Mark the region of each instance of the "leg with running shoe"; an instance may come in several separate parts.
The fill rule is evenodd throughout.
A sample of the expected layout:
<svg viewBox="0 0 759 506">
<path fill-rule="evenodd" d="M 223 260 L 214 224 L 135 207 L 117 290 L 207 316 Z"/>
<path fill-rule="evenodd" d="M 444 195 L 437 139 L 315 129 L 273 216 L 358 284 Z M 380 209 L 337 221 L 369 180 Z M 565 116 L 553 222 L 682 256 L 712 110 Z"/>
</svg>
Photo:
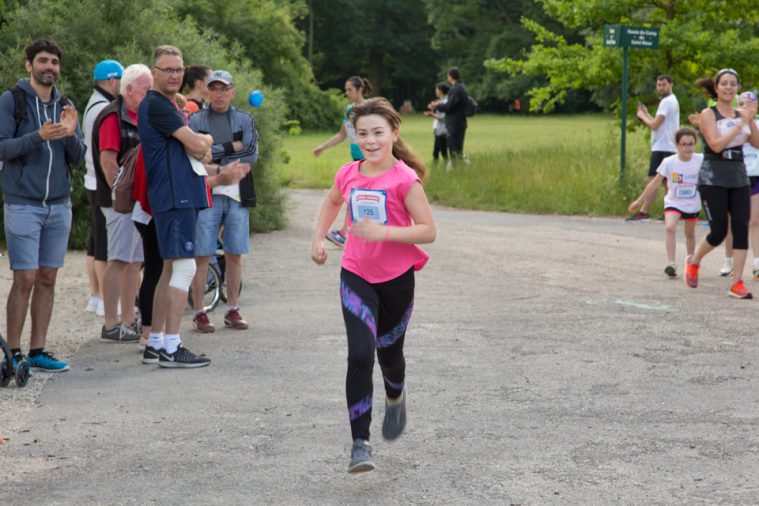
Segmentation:
<svg viewBox="0 0 759 506">
<path fill-rule="evenodd" d="M 701 242 L 693 256 L 686 258 L 686 266 L 685 281 L 689 286 L 694 288 L 698 286 L 698 272 L 701 260 L 721 243 L 727 235 L 729 220 L 733 234 L 734 261 L 733 270 L 733 282 L 728 294 L 734 298 L 748 299 L 752 298 L 752 294 L 746 289 L 742 279 L 743 270 L 747 253 L 747 238 L 749 207 L 748 187 L 730 188 L 702 185 L 699 189 L 702 197 L 703 206 L 710 224 L 711 231 Z"/>
<path fill-rule="evenodd" d="M 752 195 L 750 201 L 750 210 L 749 233 L 752 252 L 753 250 L 752 275 L 752 279 L 755 281 L 759 280 L 759 177 L 751 177 L 752 181 L 756 180 L 758 181 L 751 186 Z"/>
<path fill-rule="evenodd" d="M 375 468 L 372 458 L 372 448 L 369 444 L 373 397 L 373 384 L 372 380 L 377 334 L 377 322 L 379 311 L 378 295 L 372 285 L 358 276 L 342 268 L 341 277 L 341 299 L 348 344 L 348 366 L 346 378 L 346 396 L 353 443 L 348 471 L 352 473 L 370 471 Z"/>
<path fill-rule="evenodd" d="M 665 221 L 665 248 L 667 256 L 668 264 L 665 269 L 665 273 L 672 278 L 676 277 L 676 235 L 677 225 L 680 220 L 680 212 L 671 212 L 665 211 L 664 217 Z"/>
<path fill-rule="evenodd" d="M 375 287 L 379 295 L 380 316 L 377 328 L 377 356 L 382 372 L 386 395 L 385 402 L 385 411 L 382 427 L 382 434 L 385 439 L 393 440 L 399 437 L 405 429 L 407 417 L 406 412 L 407 393 L 405 386 L 405 359 L 403 351 L 406 331 L 413 311 L 414 289 L 414 273 L 412 268 L 401 276 L 385 283 L 376 284 Z"/>
<path fill-rule="evenodd" d="M 250 239 L 249 209 L 242 206 L 234 200 L 224 197 L 226 211 L 223 221 L 223 230 L 222 235 L 225 255 L 225 274 L 227 302 L 224 317 L 224 323 L 225 327 L 237 330 L 248 330 L 249 324 L 240 313 L 239 301 L 243 264 L 243 256 L 248 255 Z"/>
<path fill-rule="evenodd" d="M 187 294 L 196 271 L 196 266 L 194 257 L 197 210 L 191 209 L 173 209 L 163 213 L 154 213 L 157 236 L 162 257 L 170 259 L 164 261 L 163 272 L 159 284 L 161 299 L 156 296 L 156 302 L 167 305 L 165 311 L 162 315 L 164 323 L 160 330 L 164 330 L 163 348 L 160 352 L 158 366 L 168 368 L 193 368 L 206 366 L 210 363 L 210 359 L 192 353 L 182 345 L 180 334 L 181 319 L 187 299 Z"/>
<path fill-rule="evenodd" d="M 53 310 L 55 285 L 58 269 L 63 266 L 71 223 L 71 207 L 66 204 L 50 205 L 46 208 L 31 206 L 10 206 L 6 204 L 4 210 L 4 222 L 10 267 L 13 272 L 13 280 L 6 305 L 7 340 L 9 347 L 17 360 L 21 359 L 21 336 L 28 311 L 31 319 L 29 362 L 30 368 L 52 372 L 61 372 L 69 369 L 69 364 L 56 358 L 45 349 L 47 333 Z"/>
<path fill-rule="evenodd" d="M 731 189 L 729 195 L 729 201 L 730 227 L 733 239 L 732 243 L 733 247 L 733 267 L 732 274 L 733 282 L 728 294 L 733 297 L 743 299 L 752 299 L 752 293 L 747 290 L 742 280 L 745 264 L 748 254 L 748 230 L 750 211 L 750 188 L 746 186 L 744 187 Z"/>
</svg>

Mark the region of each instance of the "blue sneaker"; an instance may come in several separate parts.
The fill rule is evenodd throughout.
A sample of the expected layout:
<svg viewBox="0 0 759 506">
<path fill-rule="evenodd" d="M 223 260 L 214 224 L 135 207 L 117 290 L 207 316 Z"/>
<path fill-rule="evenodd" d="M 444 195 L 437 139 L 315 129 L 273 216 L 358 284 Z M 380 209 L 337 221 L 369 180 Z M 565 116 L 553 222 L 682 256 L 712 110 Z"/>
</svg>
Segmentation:
<svg viewBox="0 0 759 506">
<path fill-rule="evenodd" d="M 61 372 L 69 370 L 70 367 L 68 363 L 58 360 L 48 351 L 44 351 L 40 354 L 35 356 L 29 356 L 27 360 L 29 367 L 33 369 L 49 372 Z"/>
<path fill-rule="evenodd" d="M 340 247 L 344 247 L 345 245 L 346 239 L 342 232 L 338 230 L 331 230 L 326 235 L 326 239 L 336 245 Z"/>
</svg>

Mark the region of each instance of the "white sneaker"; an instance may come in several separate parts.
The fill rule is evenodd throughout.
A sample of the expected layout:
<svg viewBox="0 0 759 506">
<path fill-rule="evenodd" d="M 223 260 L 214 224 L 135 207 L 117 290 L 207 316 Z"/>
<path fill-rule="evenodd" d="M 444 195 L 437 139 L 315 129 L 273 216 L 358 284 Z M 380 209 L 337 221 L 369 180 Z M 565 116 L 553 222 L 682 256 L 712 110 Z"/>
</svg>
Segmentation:
<svg viewBox="0 0 759 506">
<path fill-rule="evenodd" d="M 96 312 L 98 307 L 98 303 L 100 299 L 96 296 L 90 295 L 88 301 L 88 303 L 86 307 L 86 311 L 91 312 Z"/>
<path fill-rule="evenodd" d="M 720 275 L 724 277 L 728 276 L 732 273 L 733 269 L 733 258 L 727 257 L 726 257 L 723 265 L 721 269 L 720 270 Z"/>
</svg>

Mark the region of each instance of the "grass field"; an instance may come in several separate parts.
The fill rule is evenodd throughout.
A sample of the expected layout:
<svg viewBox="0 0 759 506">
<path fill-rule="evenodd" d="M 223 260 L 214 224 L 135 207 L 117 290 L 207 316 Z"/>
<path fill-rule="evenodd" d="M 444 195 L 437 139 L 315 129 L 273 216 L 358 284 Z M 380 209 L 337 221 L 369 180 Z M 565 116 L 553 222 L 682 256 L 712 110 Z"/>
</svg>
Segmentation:
<svg viewBox="0 0 759 506">
<path fill-rule="evenodd" d="M 649 152 L 648 133 L 640 130 L 628 134 L 628 174 L 624 183 L 619 183 L 619 126 L 611 117 L 602 115 L 556 116 L 507 116 L 481 115 L 471 118 L 465 141 L 465 150 L 471 162 L 446 173 L 442 163 L 437 168 L 431 165 L 433 138 L 430 119 L 421 115 L 405 116 L 400 135 L 430 163 L 430 178 L 425 188 L 431 202 L 465 208 L 520 212 L 601 215 L 625 215 L 627 203 L 636 197 L 642 189 L 647 169 Z M 313 148 L 328 139 L 335 132 L 310 132 L 285 138 L 284 146 L 288 160 L 282 171 L 285 183 L 294 188 L 328 188 L 336 170 L 350 158 L 347 141 L 325 152 L 318 159 L 312 155 Z M 652 211 L 659 212 L 661 208 L 658 203 Z"/>
</svg>

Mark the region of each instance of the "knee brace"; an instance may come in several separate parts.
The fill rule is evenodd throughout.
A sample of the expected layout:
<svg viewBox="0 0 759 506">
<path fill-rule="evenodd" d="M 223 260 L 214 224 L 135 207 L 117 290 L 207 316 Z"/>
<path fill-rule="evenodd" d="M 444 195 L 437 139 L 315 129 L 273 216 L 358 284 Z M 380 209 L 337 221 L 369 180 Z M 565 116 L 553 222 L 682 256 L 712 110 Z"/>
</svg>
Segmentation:
<svg viewBox="0 0 759 506">
<path fill-rule="evenodd" d="M 169 282 L 169 286 L 187 292 L 190 287 L 196 271 L 196 264 L 194 258 L 183 258 L 172 261 L 172 274 Z"/>
</svg>

